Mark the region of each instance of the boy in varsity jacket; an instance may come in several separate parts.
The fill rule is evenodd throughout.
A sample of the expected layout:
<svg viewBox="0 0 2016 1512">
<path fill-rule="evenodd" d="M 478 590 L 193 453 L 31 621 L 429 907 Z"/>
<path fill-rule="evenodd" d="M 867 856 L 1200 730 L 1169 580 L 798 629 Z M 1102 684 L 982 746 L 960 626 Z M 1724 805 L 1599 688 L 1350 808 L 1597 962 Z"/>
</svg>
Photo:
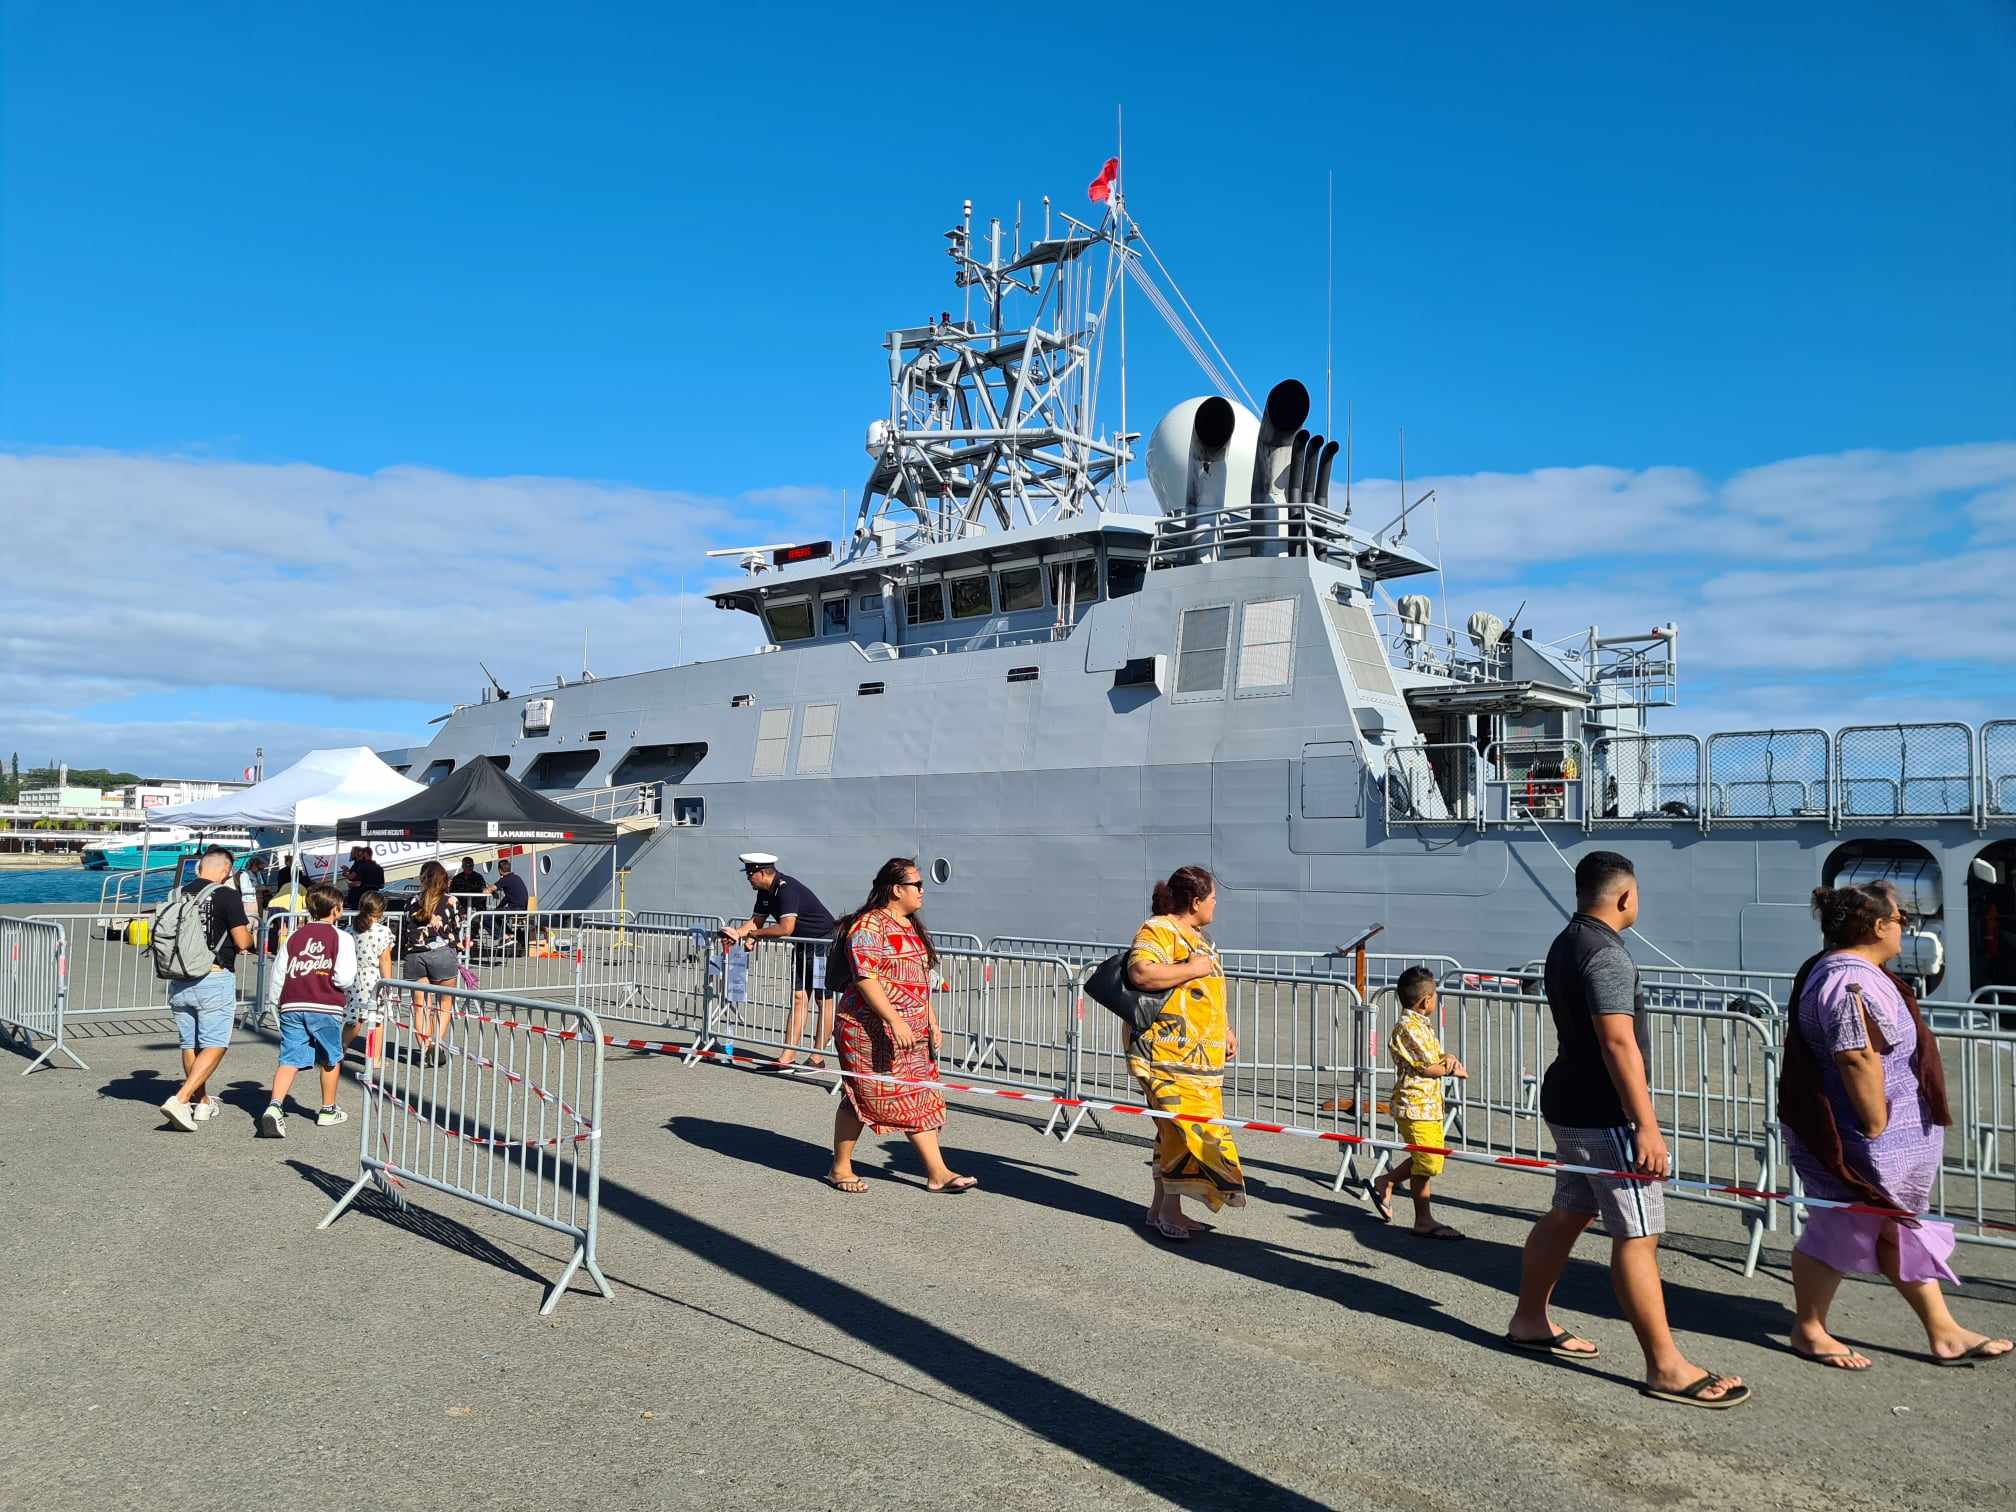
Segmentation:
<svg viewBox="0 0 2016 1512">
<path fill-rule="evenodd" d="M 315 1122 L 321 1127 L 346 1122 L 348 1114 L 335 1103 L 341 1063 L 346 988 L 354 981 L 358 967 L 352 934 L 338 927 L 343 896 L 324 883 L 308 890 L 307 909 L 312 922 L 297 928 L 286 939 L 284 949 L 268 969 L 268 1009 L 277 1008 L 280 1027 L 280 1051 L 268 1106 L 260 1117 L 260 1136 L 279 1139 L 285 1136 L 285 1100 L 298 1070 L 314 1065 L 320 1070 L 321 1107 Z"/>
</svg>

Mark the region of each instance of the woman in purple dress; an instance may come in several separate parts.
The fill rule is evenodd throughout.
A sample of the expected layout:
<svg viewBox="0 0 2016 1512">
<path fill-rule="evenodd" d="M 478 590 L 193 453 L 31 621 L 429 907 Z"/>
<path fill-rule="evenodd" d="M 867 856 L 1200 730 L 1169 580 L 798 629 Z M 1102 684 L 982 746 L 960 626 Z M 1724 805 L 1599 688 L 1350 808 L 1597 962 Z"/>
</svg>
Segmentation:
<svg viewBox="0 0 2016 1512">
<path fill-rule="evenodd" d="M 1943 1366 L 2001 1360 L 2012 1343 L 1962 1329 L 1947 1309 L 1938 1282 L 1958 1280 L 1947 1263 L 1956 1242 L 1950 1224 L 1923 1218 L 1937 1180 L 1949 1116 L 1937 1043 L 1927 1032 L 1910 989 L 1885 968 L 1901 951 L 1906 920 L 1895 888 L 1877 884 L 1816 890 L 1812 899 L 1826 948 L 1802 966 L 1795 980 L 1778 1093 L 1789 1156 L 1809 1197 L 1911 1214 L 1909 1218 L 1834 1208 L 1810 1208 L 1792 1262 L 1796 1317 L 1788 1346 L 1807 1360 L 1844 1370 L 1866 1370 L 1871 1362 L 1828 1332 L 1827 1314 L 1844 1273 L 1882 1274 L 1904 1296 L 1926 1330 L 1932 1359 Z"/>
</svg>

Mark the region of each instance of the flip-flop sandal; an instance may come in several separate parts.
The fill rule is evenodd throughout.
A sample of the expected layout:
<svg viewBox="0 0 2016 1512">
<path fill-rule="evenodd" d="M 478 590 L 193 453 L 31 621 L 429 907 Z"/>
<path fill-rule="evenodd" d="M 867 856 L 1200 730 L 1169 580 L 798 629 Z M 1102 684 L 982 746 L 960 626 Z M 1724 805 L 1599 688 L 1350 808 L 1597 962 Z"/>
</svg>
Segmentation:
<svg viewBox="0 0 2016 1512">
<path fill-rule="evenodd" d="M 2015 1351 L 2009 1350 L 1991 1351 L 1989 1346 L 2000 1340 L 1984 1340 L 1961 1355 L 1949 1358 L 1932 1355 L 1934 1363 L 1942 1367 L 1971 1367 L 1977 1364 L 2000 1361 Z"/>
<path fill-rule="evenodd" d="M 1708 1371 L 1687 1386 L 1676 1391 L 1663 1390 L 1648 1385 L 1641 1387 L 1642 1394 L 1657 1399 L 1709 1410 L 1718 1410 L 1739 1405 L 1750 1399 L 1751 1391 L 1747 1384 L 1732 1387 L 1718 1398 L 1706 1398 L 1701 1393 L 1725 1378 Z"/>
<path fill-rule="evenodd" d="M 1872 1368 L 1869 1363 L 1858 1366 L 1833 1363 L 1856 1357 L 1860 1352 L 1851 1349 L 1816 1351 L 1807 1351 L 1788 1344 L 1787 1350 L 1797 1357 L 1808 1362 L 1834 1369 L 1860 1373 Z"/>
<path fill-rule="evenodd" d="M 1561 1329 L 1550 1338 L 1519 1339 L 1509 1334 L 1504 1336 L 1504 1342 L 1513 1349 L 1534 1354 L 1542 1354 L 1569 1360 L 1584 1360 L 1598 1358 L 1601 1351 L 1588 1341 Z M 1565 1347 L 1570 1342 L 1591 1345 L 1586 1350 L 1575 1350 Z"/>
<path fill-rule="evenodd" d="M 1465 1238 L 1464 1234 L 1448 1225 L 1437 1225 L 1434 1229 L 1427 1231 L 1412 1229 L 1407 1231 L 1412 1238 L 1443 1241 L 1459 1241 Z"/>
<path fill-rule="evenodd" d="M 932 1194 L 958 1194 L 970 1191 L 979 1185 L 978 1179 L 971 1177 L 960 1177 L 942 1186 L 932 1187 L 927 1184 L 926 1191 Z"/>
<path fill-rule="evenodd" d="M 835 1178 L 829 1174 L 820 1178 L 822 1182 L 834 1190 L 849 1195 L 865 1194 L 868 1190 L 867 1182 L 857 1177 L 843 1179 Z"/>
<path fill-rule="evenodd" d="M 1170 1242 L 1189 1242 L 1194 1236 L 1193 1232 L 1185 1227 L 1150 1218 L 1143 1220 L 1143 1226 L 1152 1233 Z"/>
<path fill-rule="evenodd" d="M 1390 1199 L 1381 1199 L 1373 1187 L 1368 1184 L 1365 1195 L 1382 1223 L 1392 1223 L 1393 1215 Z"/>
</svg>

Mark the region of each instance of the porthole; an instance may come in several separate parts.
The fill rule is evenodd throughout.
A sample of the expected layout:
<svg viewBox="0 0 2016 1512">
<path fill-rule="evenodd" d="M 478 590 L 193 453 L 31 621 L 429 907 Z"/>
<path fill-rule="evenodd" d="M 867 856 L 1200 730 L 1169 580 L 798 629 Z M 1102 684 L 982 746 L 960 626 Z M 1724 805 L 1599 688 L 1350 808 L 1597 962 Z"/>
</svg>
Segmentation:
<svg viewBox="0 0 2016 1512">
<path fill-rule="evenodd" d="M 949 861 L 944 858 L 937 858 L 930 865 L 930 875 L 932 882 L 936 885 L 942 885 L 948 882 L 952 873 Z"/>
<path fill-rule="evenodd" d="M 542 876 L 550 874 L 552 861 L 551 856 L 543 853 L 539 858 L 539 870 Z"/>
</svg>

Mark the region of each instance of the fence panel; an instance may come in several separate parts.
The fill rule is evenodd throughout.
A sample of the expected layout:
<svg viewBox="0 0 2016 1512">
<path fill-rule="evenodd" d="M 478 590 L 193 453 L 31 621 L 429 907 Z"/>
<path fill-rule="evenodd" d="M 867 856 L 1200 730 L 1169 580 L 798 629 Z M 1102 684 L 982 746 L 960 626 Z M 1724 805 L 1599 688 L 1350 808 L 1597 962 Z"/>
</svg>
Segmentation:
<svg viewBox="0 0 2016 1512">
<path fill-rule="evenodd" d="M 1478 758 L 1475 746 L 1458 743 L 1397 748 L 1387 752 L 1384 794 L 1386 825 L 1477 824 L 1481 815 Z"/>
<path fill-rule="evenodd" d="M 760 939 L 748 947 L 717 948 L 710 959 L 706 1019 L 697 1049 L 751 1046 L 775 1051 L 803 1049 L 809 1035 L 813 1054 L 831 1053 L 818 1034 L 831 995 L 825 986 L 831 940 L 786 938 Z M 805 1014 L 796 1037 L 788 1032 L 793 1011 Z M 793 1003 L 803 993 L 802 1010 Z"/>
<path fill-rule="evenodd" d="M 1703 746 L 1697 734 L 1614 736 L 1597 739 L 1591 750 L 1591 823 L 1699 823 L 1702 810 Z"/>
<path fill-rule="evenodd" d="M 576 1003 L 604 1018 L 688 1032 L 697 1038 L 704 1032 L 712 979 L 721 957 L 718 935 L 724 921 L 713 915 L 660 915 L 692 921 L 684 925 L 640 923 L 617 927 L 594 926 L 583 932 L 576 965 Z"/>
<path fill-rule="evenodd" d="M 1947 1129 L 1941 1174 L 1934 1191 L 1933 1215 L 1953 1224 L 1962 1241 L 2016 1249 L 2016 1034 L 1985 1028 L 1936 1030 L 1953 1122 Z"/>
<path fill-rule="evenodd" d="M 1974 813 L 1974 739 L 1971 727 L 1960 723 L 1933 723 L 1845 727 L 1836 735 L 1835 758 L 1842 817 L 1972 817 Z"/>
<path fill-rule="evenodd" d="M 1830 816 L 1832 747 L 1824 730 L 1797 727 L 1793 729 L 1719 733 L 1710 736 L 1707 749 L 1709 822 L 1722 818 L 1750 820 L 1827 820 Z"/>
<path fill-rule="evenodd" d="M 74 908 L 49 908 L 31 917 L 60 925 L 64 929 L 67 970 L 65 1023 L 167 1015 L 167 983 L 154 976 L 151 953 L 142 942 L 150 936 L 152 910 L 105 913 L 90 905 Z M 235 968 L 236 992 L 241 1011 L 255 1000 L 260 968 L 256 928 L 254 949 L 238 954 Z"/>
<path fill-rule="evenodd" d="M 1980 750 L 1985 812 L 1988 818 L 2006 820 L 2016 817 L 2016 719 L 1984 723 L 1980 733 Z"/>
<path fill-rule="evenodd" d="M 11 1030 L 26 1050 L 33 1051 L 36 1038 L 50 1040 L 48 1047 L 35 1056 L 21 1074 L 28 1075 L 60 1053 L 79 1069 L 90 1069 L 64 1042 L 64 1030 L 68 963 L 64 926 L 54 921 L 0 916 L 0 1030 Z"/>
<path fill-rule="evenodd" d="M 603 1067 L 602 1030 L 594 1015 L 572 1006 L 405 982 L 382 984 L 378 1022 L 367 1037 L 359 1147 L 360 1174 L 317 1227 L 328 1228 L 369 1184 L 404 1209 L 415 1186 L 441 1192 L 572 1238 L 574 1249 L 539 1310 L 549 1315 L 579 1269 L 585 1269 L 604 1297 L 614 1297 L 597 1260 Z M 415 1010 L 417 996 L 444 1007 Z"/>
</svg>

